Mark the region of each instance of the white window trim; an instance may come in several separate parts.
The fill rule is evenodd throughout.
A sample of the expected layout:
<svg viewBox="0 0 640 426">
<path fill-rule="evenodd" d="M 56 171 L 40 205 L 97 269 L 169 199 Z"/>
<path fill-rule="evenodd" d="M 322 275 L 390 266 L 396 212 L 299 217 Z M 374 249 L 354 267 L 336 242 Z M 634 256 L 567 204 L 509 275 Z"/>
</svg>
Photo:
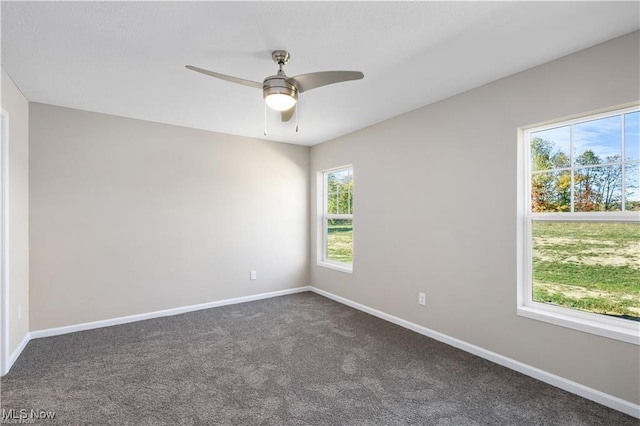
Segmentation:
<svg viewBox="0 0 640 426">
<path fill-rule="evenodd" d="M 328 173 L 345 169 L 351 169 L 353 174 L 353 165 L 345 165 L 343 166 L 323 170 L 318 173 L 318 207 L 317 224 L 318 222 L 317 266 L 323 267 L 345 273 L 353 274 L 353 262 L 349 263 L 339 262 L 326 258 L 327 236 L 327 221 L 330 219 L 349 219 L 353 221 L 353 214 L 327 214 L 326 196 L 328 188 L 327 177 Z"/>
<path fill-rule="evenodd" d="M 517 238 L 517 315 L 528 318 L 588 333 L 633 344 L 640 345 L 640 323 L 632 321 L 532 301 L 531 252 L 531 229 L 532 217 L 530 213 L 530 160 L 529 145 L 525 139 L 531 129 L 540 130 L 631 112 L 638 110 L 638 104 L 613 109 L 595 114 L 587 114 L 567 120 L 561 120 L 545 125 L 534 125 L 518 129 L 518 145 L 517 149 L 518 171 L 517 179 L 518 195 L 517 215 L 518 219 Z M 588 213 L 578 212 L 570 213 L 536 213 L 535 220 L 539 221 L 564 219 L 574 221 L 603 222 L 607 221 L 624 222 L 640 222 L 640 212 L 608 212 Z"/>
</svg>

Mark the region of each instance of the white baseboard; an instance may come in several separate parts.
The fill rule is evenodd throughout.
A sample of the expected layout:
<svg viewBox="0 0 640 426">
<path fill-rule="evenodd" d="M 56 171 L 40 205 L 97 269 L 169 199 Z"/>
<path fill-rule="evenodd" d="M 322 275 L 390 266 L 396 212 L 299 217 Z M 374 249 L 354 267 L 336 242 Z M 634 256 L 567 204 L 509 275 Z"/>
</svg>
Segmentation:
<svg viewBox="0 0 640 426">
<path fill-rule="evenodd" d="M 5 367 L 1 375 L 8 373 L 15 362 L 31 339 L 54 336 L 105 327 L 161 317 L 175 315 L 195 311 L 217 307 L 253 301 L 308 291 L 311 291 L 308 286 L 300 287 L 241 297 L 210 302 L 206 303 L 175 308 L 128 316 L 73 325 L 40 330 L 32 331 L 27 333 L 19 345 L 7 360 Z"/>
<path fill-rule="evenodd" d="M 295 288 L 235 298 L 216 301 L 195 305 L 174 308 L 158 311 L 91 322 L 78 324 L 35 331 L 30 332 L 30 338 L 36 338 L 47 337 L 111 326 L 129 323 L 144 320 L 174 315 L 206 309 L 223 306 L 253 301 L 297 293 L 310 291 L 309 286 L 303 286 Z"/>
<path fill-rule="evenodd" d="M 4 375 L 8 373 L 15 362 L 31 339 L 61 335 L 76 332 L 145 320 L 217 307 L 253 301 L 308 291 L 311 291 L 308 286 L 300 287 L 241 297 L 210 302 L 201 304 L 174 308 L 158 311 L 91 322 L 53 328 L 33 331 L 27 333 L 20 344 L 7 360 L 3 370 L 0 375 Z"/>
<path fill-rule="evenodd" d="M 9 372 L 9 371 L 24 349 L 30 340 L 31 338 L 30 333 L 27 333 L 19 344 L 13 352 L 8 358 L 4 367 L 2 374 L 3 375 Z"/>
<path fill-rule="evenodd" d="M 603 405 L 640 419 L 640 405 L 622 399 L 597 390 L 537 368 L 463 341 L 372 308 L 312 286 L 310 286 L 309 290 L 320 295 L 390 322 L 470 353 L 539 380 Z"/>
</svg>

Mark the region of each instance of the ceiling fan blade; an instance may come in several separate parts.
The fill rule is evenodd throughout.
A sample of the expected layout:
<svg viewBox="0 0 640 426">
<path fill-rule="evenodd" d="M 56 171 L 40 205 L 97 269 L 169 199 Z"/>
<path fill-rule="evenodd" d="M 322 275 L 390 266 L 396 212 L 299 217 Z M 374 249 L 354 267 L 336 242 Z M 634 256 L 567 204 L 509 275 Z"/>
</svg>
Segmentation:
<svg viewBox="0 0 640 426">
<path fill-rule="evenodd" d="M 364 73 L 357 71 L 326 71 L 320 72 L 299 75 L 294 77 L 289 77 L 288 81 L 295 85 L 300 93 L 323 86 L 346 81 L 361 79 L 364 77 Z"/>
<path fill-rule="evenodd" d="M 264 88 L 262 83 L 231 76 L 207 70 L 189 65 L 184 66 L 188 69 L 210 76 L 224 80 L 243 85 L 260 89 Z"/>
<path fill-rule="evenodd" d="M 281 111 L 281 116 L 282 122 L 288 122 L 293 116 L 295 112 L 296 108 L 295 104 L 293 107 L 288 110 Z"/>
</svg>

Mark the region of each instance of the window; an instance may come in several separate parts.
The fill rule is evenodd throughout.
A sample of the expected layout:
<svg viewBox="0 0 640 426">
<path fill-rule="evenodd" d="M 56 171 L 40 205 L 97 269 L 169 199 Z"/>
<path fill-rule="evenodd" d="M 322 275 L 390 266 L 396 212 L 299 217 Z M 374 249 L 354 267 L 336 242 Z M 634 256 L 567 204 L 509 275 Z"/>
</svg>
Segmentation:
<svg viewBox="0 0 640 426">
<path fill-rule="evenodd" d="M 322 213 L 321 245 L 317 264 L 345 272 L 351 272 L 353 263 L 353 167 L 341 167 L 343 168 L 329 170 L 322 172 L 321 176 L 323 188 Z"/>
<path fill-rule="evenodd" d="M 519 192 L 521 197 L 519 236 L 520 242 L 518 314 L 532 318 L 640 345 L 640 110 L 634 107 L 524 130 L 519 151 L 522 174 Z"/>
</svg>

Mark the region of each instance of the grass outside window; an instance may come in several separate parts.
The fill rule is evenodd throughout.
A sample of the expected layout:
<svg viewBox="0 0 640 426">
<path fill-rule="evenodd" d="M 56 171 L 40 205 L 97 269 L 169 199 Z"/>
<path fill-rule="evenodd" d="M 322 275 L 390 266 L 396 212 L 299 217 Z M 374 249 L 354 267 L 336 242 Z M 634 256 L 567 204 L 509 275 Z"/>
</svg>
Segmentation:
<svg viewBox="0 0 640 426">
<path fill-rule="evenodd" d="M 574 222 L 533 222 L 532 237 L 532 256 L 533 300 L 588 312 L 607 315 L 636 321 L 640 321 L 640 223 Z"/>
<path fill-rule="evenodd" d="M 352 263 L 353 259 L 353 227 L 352 220 L 341 220 L 336 219 L 328 221 L 327 234 L 327 258 L 331 260 L 346 263 Z"/>
</svg>

